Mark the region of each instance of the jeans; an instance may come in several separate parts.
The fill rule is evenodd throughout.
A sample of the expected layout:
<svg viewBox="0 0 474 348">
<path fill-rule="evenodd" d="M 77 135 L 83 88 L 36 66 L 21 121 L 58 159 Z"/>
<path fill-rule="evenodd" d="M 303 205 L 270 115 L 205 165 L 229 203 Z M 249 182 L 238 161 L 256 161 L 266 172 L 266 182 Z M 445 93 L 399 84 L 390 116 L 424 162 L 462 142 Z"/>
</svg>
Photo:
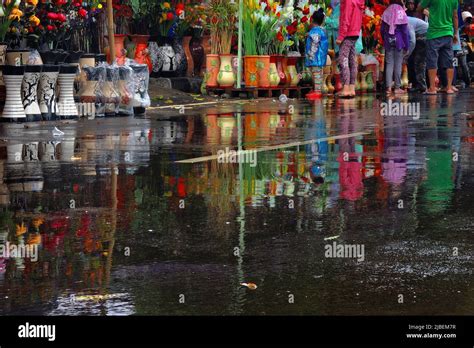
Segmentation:
<svg viewBox="0 0 474 348">
<path fill-rule="evenodd" d="M 397 89 L 401 87 L 401 80 L 403 59 L 404 55 L 403 50 L 397 50 L 396 47 L 388 47 L 385 52 L 386 70 L 385 74 L 386 84 L 386 88 L 390 89 L 394 80 L 395 82 L 395 88 Z"/>
</svg>

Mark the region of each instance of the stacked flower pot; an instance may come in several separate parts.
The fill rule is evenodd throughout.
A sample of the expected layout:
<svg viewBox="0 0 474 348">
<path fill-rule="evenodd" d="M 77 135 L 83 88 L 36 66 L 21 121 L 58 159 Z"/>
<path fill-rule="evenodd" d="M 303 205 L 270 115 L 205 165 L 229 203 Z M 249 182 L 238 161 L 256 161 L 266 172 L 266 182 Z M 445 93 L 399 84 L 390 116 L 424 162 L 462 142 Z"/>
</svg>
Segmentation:
<svg viewBox="0 0 474 348">
<path fill-rule="evenodd" d="M 74 119 L 78 117 L 77 108 L 73 97 L 74 89 L 74 82 L 77 71 L 77 62 L 82 52 L 69 53 L 64 51 L 49 51 L 41 52 L 41 57 L 37 51 L 21 50 L 7 51 L 6 58 L 7 65 L 3 65 L 3 77 L 6 88 L 6 94 L 5 105 L 0 120 L 8 122 L 18 122 L 47 120 Z M 67 57 L 70 58 L 66 64 Z"/>
</svg>

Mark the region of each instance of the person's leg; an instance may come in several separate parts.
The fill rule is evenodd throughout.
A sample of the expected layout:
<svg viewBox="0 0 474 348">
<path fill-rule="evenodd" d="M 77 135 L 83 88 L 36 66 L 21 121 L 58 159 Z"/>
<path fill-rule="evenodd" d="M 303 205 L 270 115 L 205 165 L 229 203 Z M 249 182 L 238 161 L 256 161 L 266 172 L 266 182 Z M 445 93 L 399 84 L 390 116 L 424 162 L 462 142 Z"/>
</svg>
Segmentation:
<svg viewBox="0 0 474 348">
<path fill-rule="evenodd" d="M 436 89 L 436 80 L 438 64 L 439 39 L 430 39 L 426 41 L 427 45 L 426 56 L 426 61 L 428 73 L 429 83 L 429 87 L 426 93 L 432 94 L 436 94 L 437 90 Z"/>
<path fill-rule="evenodd" d="M 403 61 L 403 50 L 400 50 L 394 49 L 394 75 L 395 85 L 394 92 L 397 93 L 404 93 L 404 92 L 401 88 L 401 80 Z"/>
<path fill-rule="evenodd" d="M 452 86 L 454 72 L 453 67 L 453 57 L 454 59 L 453 50 L 453 37 L 447 36 L 440 38 L 441 43 L 439 51 L 440 63 L 440 68 L 446 69 L 446 75 L 447 79 L 446 84 L 446 93 L 451 94 L 455 92 Z"/>
<path fill-rule="evenodd" d="M 322 85 L 323 73 L 323 69 L 320 67 L 311 67 L 313 79 L 314 88 L 314 92 L 318 94 L 322 94 Z"/>
<path fill-rule="evenodd" d="M 416 76 L 415 56 L 416 45 L 414 50 L 407 60 L 408 76 L 408 80 L 411 85 L 412 88 L 416 88 L 417 87 Z"/>
<path fill-rule="evenodd" d="M 343 85 L 343 90 L 339 93 L 344 96 L 349 95 L 350 91 L 349 89 L 350 79 L 349 59 L 350 47 L 350 40 L 346 39 L 341 43 L 339 50 L 339 57 L 338 59 L 341 78 L 341 81 Z"/>
<path fill-rule="evenodd" d="M 427 89 L 426 78 L 426 39 L 419 39 L 416 44 L 414 61 L 416 74 L 416 80 L 417 88 L 423 92 Z"/>
<path fill-rule="evenodd" d="M 355 82 L 357 78 L 358 70 L 358 64 L 355 46 L 357 39 L 351 39 L 351 48 L 349 54 L 349 61 L 350 75 L 351 73 L 350 80 L 350 87 L 349 85 L 350 93 L 351 95 L 355 96 Z"/>
<path fill-rule="evenodd" d="M 387 48 L 385 52 L 385 60 L 386 64 L 385 69 L 385 84 L 387 93 L 391 92 L 393 80 L 394 64 L 394 57 L 395 49 L 393 48 Z"/>
<path fill-rule="evenodd" d="M 447 79 L 447 74 L 446 69 L 440 67 L 438 70 L 438 75 L 440 83 L 441 89 L 442 90 L 446 90 L 447 83 L 448 77 Z M 439 61 L 438 62 L 438 66 L 440 66 Z"/>
</svg>

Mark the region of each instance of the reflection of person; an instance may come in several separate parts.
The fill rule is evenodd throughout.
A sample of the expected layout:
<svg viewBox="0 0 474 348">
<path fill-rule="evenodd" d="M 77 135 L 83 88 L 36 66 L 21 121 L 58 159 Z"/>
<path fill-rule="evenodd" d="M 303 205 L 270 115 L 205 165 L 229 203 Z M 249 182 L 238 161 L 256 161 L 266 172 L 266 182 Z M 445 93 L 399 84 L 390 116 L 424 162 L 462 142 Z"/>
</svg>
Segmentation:
<svg viewBox="0 0 474 348">
<path fill-rule="evenodd" d="M 322 93 L 323 73 L 323 69 L 326 64 L 328 48 L 328 42 L 326 34 L 322 27 L 325 17 L 323 9 L 321 7 L 319 10 L 314 12 L 312 16 L 312 27 L 308 35 L 306 43 L 306 57 L 305 62 L 306 66 L 311 68 L 312 72 L 314 86 L 314 90 L 305 96 L 309 99 L 313 99 L 321 97 Z"/>
<path fill-rule="evenodd" d="M 339 170 L 340 197 L 345 200 L 354 201 L 362 197 L 363 193 L 362 171 L 361 154 L 358 150 L 360 149 L 354 136 L 348 136 L 347 137 L 336 140 L 339 147 L 339 157 L 338 155 Z M 358 131 L 357 118 L 353 112 L 354 105 L 347 104 L 343 104 L 343 109 L 338 120 L 338 134 L 349 134 Z M 352 102 L 345 99 L 345 103 Z"/>
<path fill-rule="evenodd" d="M 452 85 L 454 71 L 453 68 L 453 44 L 457 44 L 459 38 L 453 34 L 458 32 L 458 0 L 422 0 L 417 10 L 420 12 L 427 8 L 429 9 L 429 26 L 427 34 L 427 65 L 429 80 L 429 88 L 426 94 L 436 94 L 436 77 L 438 68 L 442 68 L 446 69 L 447 75 L 447 80 L 446 93 L 453 94 L 454 92 Z"/>
</svg>

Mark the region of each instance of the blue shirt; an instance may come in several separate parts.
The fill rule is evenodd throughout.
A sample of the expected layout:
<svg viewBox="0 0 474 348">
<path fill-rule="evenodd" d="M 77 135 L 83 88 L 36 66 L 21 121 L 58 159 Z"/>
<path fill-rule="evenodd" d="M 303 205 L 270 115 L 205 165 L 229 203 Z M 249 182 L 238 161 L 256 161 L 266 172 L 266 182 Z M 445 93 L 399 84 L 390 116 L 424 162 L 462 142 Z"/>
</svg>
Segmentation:
<svg viewBox="0 0 474 348">
<path fill-rule="evenodd" d="M 306 43 L 305 65 L 308 67 L 324 67 L 326 64 L 328 49 L 328 42 L 326 34 L 324 30 L 320 27 L 316 26 L 310 30 L 307 38 Z"/>
</svg>

